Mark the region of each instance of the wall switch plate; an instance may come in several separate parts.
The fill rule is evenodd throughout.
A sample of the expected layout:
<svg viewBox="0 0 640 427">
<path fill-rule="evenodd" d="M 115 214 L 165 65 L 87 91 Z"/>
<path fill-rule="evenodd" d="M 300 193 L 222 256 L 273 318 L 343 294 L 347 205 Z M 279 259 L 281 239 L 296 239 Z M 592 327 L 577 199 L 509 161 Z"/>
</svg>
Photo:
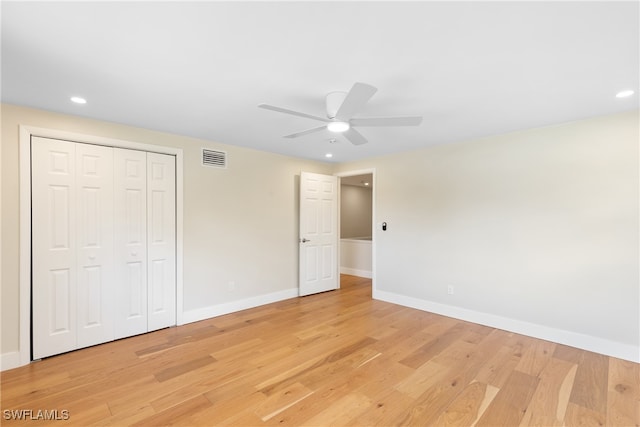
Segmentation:
<svg viewBox="0 0 640 427">
<path fill-rule="evenodd" d="M 454 293 L 454 287 L 452 285 L 448 285 L 447 288 L 447 294 L 449 295 L 453 295 Z"/>
</svg>

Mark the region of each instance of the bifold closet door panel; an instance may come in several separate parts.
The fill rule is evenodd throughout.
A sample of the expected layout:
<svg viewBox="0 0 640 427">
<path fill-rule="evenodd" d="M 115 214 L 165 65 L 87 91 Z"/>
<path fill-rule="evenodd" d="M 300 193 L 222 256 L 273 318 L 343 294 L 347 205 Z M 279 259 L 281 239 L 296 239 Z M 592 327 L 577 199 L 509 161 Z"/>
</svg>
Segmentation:
<svg viewBox="0 0 640 427">
<path fill-rule="evenodd" d="M 114 340 L 115 294 L 114 287 L 114 236 L 113 193 L 113 148 L 95 145 L 77 143 L 76 148 L 76 178 L 77 220 L 75 225 L 77 234 L 77 317 L 78 324 L 77 337 L 77 347 L 80 348 Z"/>
<path fill-rule="evenodd" d="M 75 349 L 77 345 L 76 286 L 77 275 L 76 226 L 77 219 L 76 201 L 75 144 L 70 142 L 33 137 L 31 145 L 32 195 L 32 320 L 33 339 L 32 348 L 34 359 L 65 352 Z"/>
<path fill-rule="evenodd" d="M 113 149 L 108 147 L 33 137 L 32 142 L 32 267 L 33 358 L 40 358 L 113 340 L 114 298 L 113 287 Z"/>
<path fill-rule="evenodd" d="M 175 156 L 153 153 L 147 153 L 147 226 L 148 234 L 147 238 L 148 262 L 148 331 L 176 325 L 176 197 Z"/>
<path fill-rule="evenodd" d="M 115 196 L 114 203 L 116 227 L 115 242 L 115 252 L 116 264 L 115 273 L 116 301 L 115 338 L 117 339 L 147 332 L 147 213 L 147 152 L 115 148 L 114 153 L 114 187 Z"/>
</svg>

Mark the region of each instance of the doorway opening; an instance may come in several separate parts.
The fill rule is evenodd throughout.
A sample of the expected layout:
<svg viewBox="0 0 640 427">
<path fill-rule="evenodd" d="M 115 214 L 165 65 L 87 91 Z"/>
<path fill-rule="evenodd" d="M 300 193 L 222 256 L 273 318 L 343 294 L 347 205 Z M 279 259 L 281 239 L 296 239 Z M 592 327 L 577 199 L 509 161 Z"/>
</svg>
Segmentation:
<svg viewBox="0 0 640 427">
<path fill-rule="evenodd" d="M 374 217 L 375 195 L 375 181 L 374 170 L 362 170 L 339 174 L 340 180 L 339 215 L 340 226 L 339 231 L 339 263 L 341 275 L 347 275 L 370 279 L 374 282 L 375 258 L 375 222 Z"/>
</svg>

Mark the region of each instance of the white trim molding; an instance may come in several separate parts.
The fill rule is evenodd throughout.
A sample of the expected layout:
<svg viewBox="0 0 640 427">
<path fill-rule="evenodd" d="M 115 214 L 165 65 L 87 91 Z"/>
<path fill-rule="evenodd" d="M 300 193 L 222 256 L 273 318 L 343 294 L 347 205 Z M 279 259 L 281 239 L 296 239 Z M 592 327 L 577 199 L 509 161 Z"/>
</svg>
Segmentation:
<svg viewBox="0 0 640 427">
<path fill-rule="evenodd" d="M 379 300 L 396 304 L 466 321 L 549 341 L 634 362 L 640 363 L 640 348 L 632 345 L 605 339 L 518 320 L 434 302 L 385 291 L 374 290 L 373 298 Z"/>
<path fill-rule="evenodd" d="M 340 273 L 343 274 L 351 275 L 359 277 L 368 278 L 372 278 L 372 271 L 357 269 L 355 269 L 347 267 L 342 267 L 341 265 L 340 269 Z"/>
<path fill-rule="evenodd" d="M 184 323 L 191 323 L 243 310 L 298 297 L 298 288 L 291 288 L 285 290 L 257 296 L 244 299 L 191 310 L 184 312 L 183 317 Z"/>
<path fill-rule="evenodd" d="M 4 371 L 15 368 L 21 366 L 21 356 L 19 351 L 12 352 L 0 354 L 0 371 Z"/>
<path fill-rule="evenodd" d="M 20 193 L 20 304 L 19 348 L 17 354 L 9 353 L 1 355 L 2 359 L 2 370 L 12 367 L 27 365 L 31 360 L 31 318 L 30 314 L 31 306 L 31 233 L 31 200 L 30 196 L 31 178 L 30 144 L 32 136 L 36 136 L 85 143 L 173 155 L 176 157 L 176 322 L 178 326 L 184 323 L 183 314 L 183 175 L 183 150 L 179 148 L 141 143 L 51 129 L 20 125 L 19 135 Z M 13 366 L 17 360 L 17 366 Z"/>
</svg>

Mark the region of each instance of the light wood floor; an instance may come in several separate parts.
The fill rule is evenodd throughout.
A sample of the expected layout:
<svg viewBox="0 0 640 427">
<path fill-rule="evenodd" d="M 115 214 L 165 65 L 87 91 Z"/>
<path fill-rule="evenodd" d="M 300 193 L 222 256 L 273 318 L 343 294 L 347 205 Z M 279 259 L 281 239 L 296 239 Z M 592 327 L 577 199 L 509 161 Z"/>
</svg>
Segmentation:
<svg viewBox="0 0 640 427">
<path fill-rule="evenodd" d="M 342 290 L 282 302 L 65 354 L 2 373 L 2 425 L 23 425 L 24 421 L 5 420 L 7 410 L 68 410 L 68 421 L 53 421 L 52 425 L 221 425 L 260 426 L 264 425 L 313 426 L 345 425 L 488 426 L 575 426 L 579 425 L 634 426 L 640 425 L 640 365 L 625 361 L 371 299 L 370 280 L 343 275 Z M 31 421 L 31 425 L 47 425 L 45 421 Z"/>
</svg>

